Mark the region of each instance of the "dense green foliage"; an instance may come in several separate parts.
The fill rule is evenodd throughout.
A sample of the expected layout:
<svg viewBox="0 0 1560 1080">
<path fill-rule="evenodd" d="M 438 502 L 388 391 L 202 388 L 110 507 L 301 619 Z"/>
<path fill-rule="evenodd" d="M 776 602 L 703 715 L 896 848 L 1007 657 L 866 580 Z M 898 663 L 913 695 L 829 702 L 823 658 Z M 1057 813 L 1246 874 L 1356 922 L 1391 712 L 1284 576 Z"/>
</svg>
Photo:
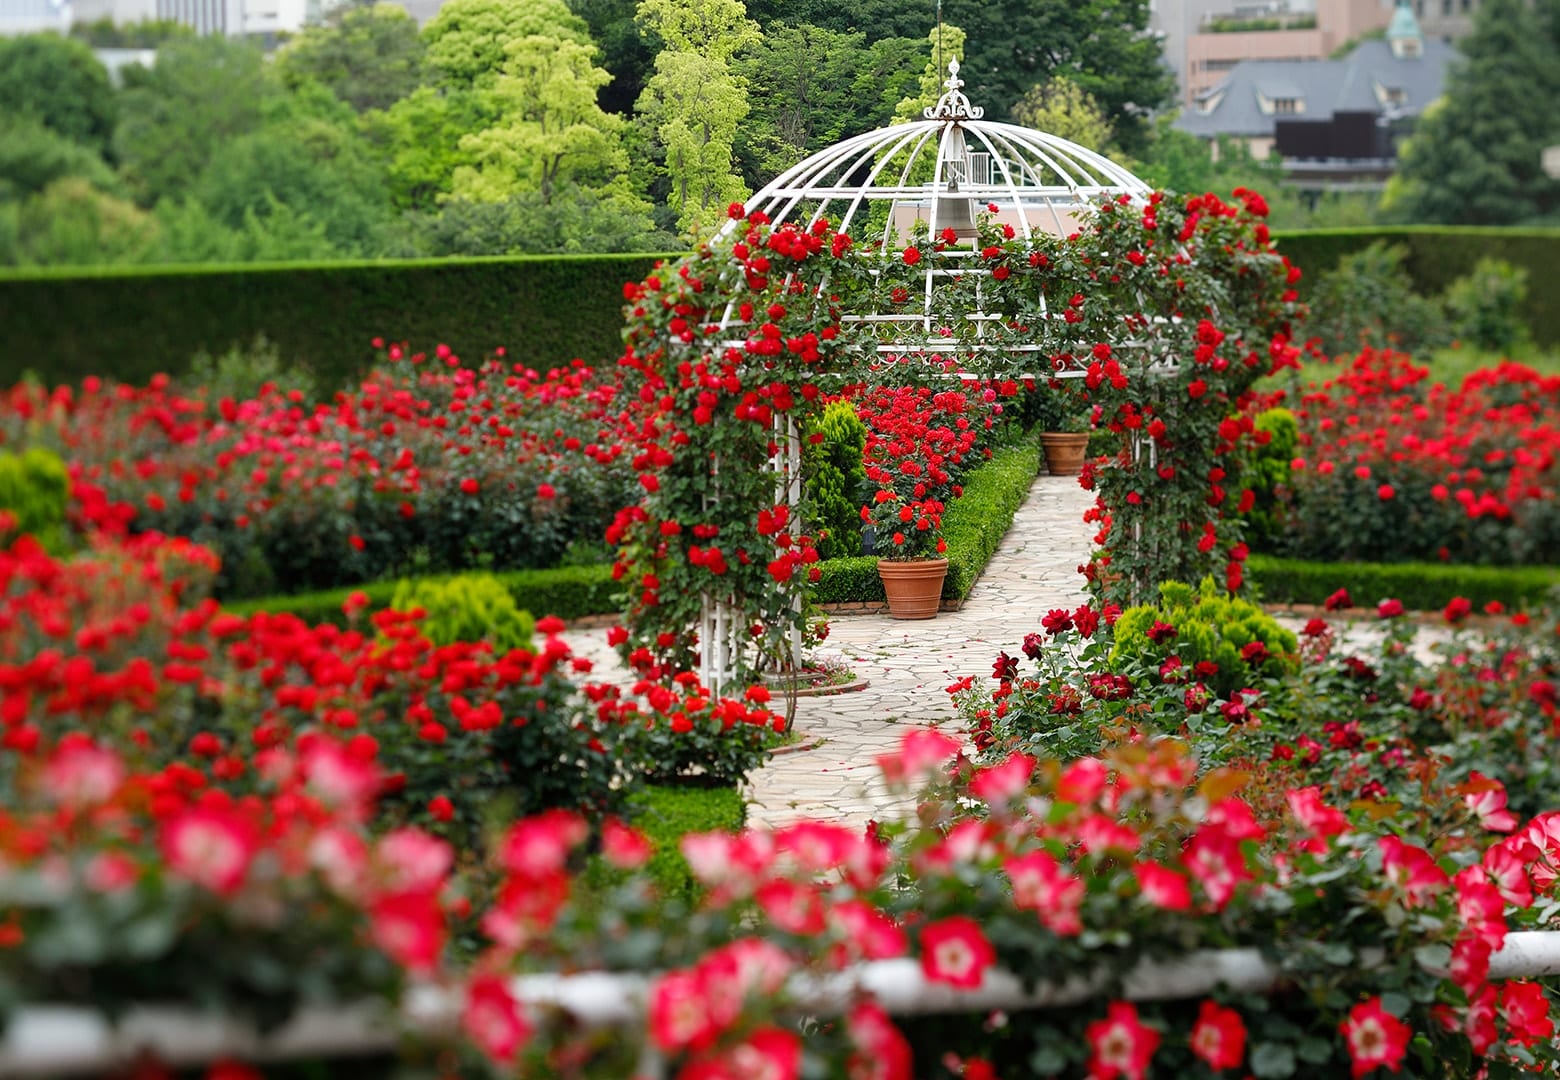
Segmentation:
<svg viewBox="0 0 1560 1080">
<path fill-rule="evenodd" d="M 632 825 L 644 834 L 653 849 L 647 868 L 663 900 L 680 901 L 692 907 L 701 892 L 679 847 L 684 835 L 719 831 L 738 832 L 745 822 L 745 801 L 738 787 L 684 787 L 649 784 L 637 790 L 630 798 L 626 809 Z"/>
<path fill-rule="evenodd" d="M 0 539 L 8 543 L 19 535 L 31 534 L 47 548 L 53 549 L 63 542 L 63 528 L 70 491 L 70 479 L 64 464 L 59 456 L 41 448 L 30 448 L 20 454 L 0 450 L 0 513 L 9 517 L 0 519 Z"/>
<path fill-rule="evenodd" d="M 1560 228 L 1513 229 L 1398 226 L 1394 227 L 1333 229 L 1282 233 L 1277 236 L 1278 248 L 1306 274 L 1299 286 L 1303 299 L 1310 300 L 1320 279 L 1346 256 L 1382 241 L 1406 249 L 1401 263 L 1419 296 L 1435 296 L 1443 293 L 1492 252 L 1528 274 L 1528 292 L 1517 311 L 1539 345 L 1560 344 L 1560 278 L 1551 271 L 1560 248 Z"/>
<path fill-rule="evenodd" d="M 866 476 L 862 460 L 867 431 L 850 401 L 840 400 L 827 406 L 809 433 L 821 440 L 816 443 L 809 442 L 805 450 L 804 472 L 808 498 L 816 516 L 810 525 L 817 533 L 816 546 L 822 559 L 857 556 L 861 550 L 860 507 L 865 500 Z"/>
<path fill-rule="evenodd" d="M 1485 0 L 1475 17 L 1473 33 L 1458 43 L 1465 62 L 1451 69 L 1443 101 L 1427 111 L 1402 154 L 1401 177 L 1390 205 L 1407 220 L 1460 224 L 1506 225 L 1551 220 L 1560 212 L 1560 179 L 1545 173 L 1541 161 L 1542 150 L 1560 141 L 1560 113 L 1553 108 L 1560 91 L 1560 5 L 1522 0 Z"/>
<path fill-rule="evenodd" d="M 1230 596 L 1209 577 L 1198 587 L 1178 582 L 1162 583 L 1158 604 L 1134 606 L 1123 611 L 1114 626 L 1114 646 L 1110 658 L 1113 671 L 1134 666 L 1144 670 L 1158 670 L 1162 682 L 1195 680 L 1224 698 L 1245 687 L 1257 686 L 1262 678 L 1295 673 L 1298 639 L 1252 602 Z M 1180 660 L 1168 672 L 1162 665 L 1172 654 Z"/>
<path fill-rule="evenodd" d="M 499 656 L 514 649 L 530 648 L 536 622 L 530 613 L 517 608 L 513 595 L 503 582 L 492 574 L 463 574 L 448 578 L 403 580 L 397 583 L 390 606 L 394 610 L 411 613 L 422 612 L 421 632 L 434 646 L 443 646 L 461 642 L 487 641 Z"/>
<path fill-rule="evenodd" d="M 1560 567 L 1490 567 L 1418 562 L 1387 563 L 1315 562 L 1253 554 L 1248 561 L 1248 577 L 1260 597 L 1267 603 L 1321 604 L 1345 585 L 1356 603 L 1369 606 L 1387 598 L 1398 598 L 1409 610 L 1441 610 L 1455 596 L 1467 597 L 1477 609 L 1493 601 L 1511 608 L 1531 607 L 1543 602 L 1560 584 Z"/>
</svg>

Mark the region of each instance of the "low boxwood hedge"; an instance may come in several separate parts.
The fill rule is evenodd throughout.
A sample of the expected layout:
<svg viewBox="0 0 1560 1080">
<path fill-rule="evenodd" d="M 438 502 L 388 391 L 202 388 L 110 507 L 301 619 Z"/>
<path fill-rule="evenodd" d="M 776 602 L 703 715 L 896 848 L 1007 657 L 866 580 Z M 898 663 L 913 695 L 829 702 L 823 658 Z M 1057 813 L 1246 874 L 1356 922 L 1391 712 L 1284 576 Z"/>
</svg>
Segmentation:
<svg viewBox="0 0 1560 1080">
<path fill-rule="evenodd" d="M 1471 601 L 1477 609 L 1494 600 L 1511 608 L 1531 606 L 1544 601 L 1560 586 L 1560 567 L 1483 567 L 1414 562 L 1384 564 L 1317 562 L 1254 555 L 1247 561 L 1247 577 L 1265 603 L 1321 604 L 1339 588 L 1347 588 L 1355 605 L 1373 605 L 1385 598 L 1397 598 L 1410 610 L 1433 611 L 1443 608 L 1453 597 L 1461 596 Z"/>
<path fill-rule="evenodd" d="M 1026 442 L 997 450 L 990 460 L 970 472 L 963 496 L 952 504 L 944 518 L 949 570 L 942 594 L 945 601 L 963 600 L 1003 537 L 1037 474 L 1041 459 L 1038 443 Z M 617 612 L 619 585 L 612 579 L 609 565 L 504 572 L 495 575 L 511 590 L 518 606 L 539 617 L 551 614 L 566 620 Z M 227 609 L 242 615 L 259 611 L 290 612 L 309 622 L 345 625 L 344 603 L 353 592 L 361 591 L 368 597 L 368 612 L 388 607 L 396 587 L 394 580 L 347 588 L 269 597 L 229 604 Z M 813 598 L 819 603 L 881 603 L 885 599 L 875 556 L 822 560 Z"/>
<path fill-rule="evenodd" d="M 1038 474 L 1042 459 L 1039 443 L 1035 440 L 997 450 L 989 462 L 970 473 L 962 497 L 951 504 L 943 518 L 949 568 L 943 591 L 944 601 L 961 601 L 966 597 L 1003 538 Z"/>
<path fill-rule="evenodd" d="M 598 565 L 540 570 L 511 571 L 494 575 L 512 592 L 518 606 L 538 616 L 555 615 L 566 620 L 618 611 L 615 596 L 619 587 L 612 578 L 610 565 Z M 309 623 L 328 622 L 343 626 L 346 622 L 343 605 L 351 594 L 360 591 L 368 597 L 367 611 L 373 612 L 389 606 L 397 585 L 397 581 L 381 581 L 360 586 L 286 595 L 279 595 L 229 604 L 227 609 L 242 616 L 260 611 L 293 613 Z"/>
</svg>

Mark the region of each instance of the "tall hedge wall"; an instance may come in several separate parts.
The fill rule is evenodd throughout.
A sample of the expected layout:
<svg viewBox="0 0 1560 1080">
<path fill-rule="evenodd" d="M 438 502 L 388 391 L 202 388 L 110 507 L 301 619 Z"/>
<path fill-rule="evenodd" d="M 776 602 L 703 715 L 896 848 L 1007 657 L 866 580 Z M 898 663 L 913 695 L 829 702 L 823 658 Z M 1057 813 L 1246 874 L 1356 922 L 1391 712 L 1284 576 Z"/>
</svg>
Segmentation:
<svg viewBox="0 0 1560 1080">
<path fill-rule="evenodd" d="M 644 278 L 657 256 L 638 254 L 142 268 L 60 269 L 0 272 L 0 385 L 10 385 L 28 370 L 51 382 L 71 382 L 93 373 L 139 383 L 158 371 L 178 373 L 198 350 L 220 351 L 262 333 L 280 346 L 284 358 L 312 369 L 327 386 L 352 378 L 371 360 L 370 340 L 377 335 L 429 348 L 442 341 L 472 359 L 501 344 L 515 357 L 539 367 L 579 357 L 601 361 L 618 353 L 623 282 Z M 1406 227 L 1295 232 L 1279 235 L 1279 246 L 1314 280 L 1344 255 L 1382 238 L 1409 248 L 1407 266 L 1423 293 L 1438 293 L 1485 254 L 1498 254 L 1530 271 L 1526 317 L 1539 344 L 1560 345 L 1560 277 L 1550 268 L 1560 263 L 1560 229 Z"/>
<path fill-rule="evenodd" d="M 1344 256 L 1380 240 L 1404 246 L 1409 251 L 1404 264 L 1422 295 L 1436 295 L 1472 268 L 1481 256 L 1496 256 L 1528 270 L 1528 295 L 1523 313 L 1537 343 L 1546 346 L 1560 345 L 1560 277 L 1553 269 L 1560 261 L 1560 228 L 1517 229 L 1473 227 L 1407 226 L 1301 231 L 1275 234 L 1279 249 L 1304 271 L 1301 293 Z"/>
<path fill-rule="evenodd" d="M 380 336 L 430 350 L 441 342 L 473 360 L 502 344 L 512 357 L 539 367 L 579 357 L 598 361 L 616 356 L 621 347 L 622 283 L 646 277 L 657 255 L 510 257 L 477 259 L 36 270 L 0 273 L 0 385 L 11 385 L 27 370 L 52 383 L 73 382 L 91 373 L 139 383 L 158 372 L 180 373 L 197 351 L 219 352 L 264 333 L 290 362 L 313 369 L 324 385 L 339 385 L 363 370 L 372 360 L 371 338 Z"/>
</svg>

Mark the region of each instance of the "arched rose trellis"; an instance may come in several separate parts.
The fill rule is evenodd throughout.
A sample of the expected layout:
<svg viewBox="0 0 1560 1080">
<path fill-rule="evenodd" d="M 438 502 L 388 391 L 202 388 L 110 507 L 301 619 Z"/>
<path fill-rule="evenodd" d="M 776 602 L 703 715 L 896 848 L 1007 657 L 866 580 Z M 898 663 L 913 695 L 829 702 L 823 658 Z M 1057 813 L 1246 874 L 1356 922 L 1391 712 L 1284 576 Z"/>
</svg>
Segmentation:
<svg viewBox="0 0 1560 1080">
<path fill-rule="evenodd" d="M 1120 435 L 1119 450 L 1084 473 L 1098 493 L 1099 550 L 1088 571 L 1104 602 L 1130 603 L 1160 580 L 1219 574 L 1232 589 L 1240 588 L 1240 459 L 1254 432 L 1236 409 L 1258 375 L 1295 360 L 1288 320 L 1297 313 L 1293 268 L 1272 249 L 1260 196 L 1164 198 L 1094 153 L 1050 136 L 983 122 L 961 93 L 954 64 L 947 95 L 920 121 L 847 140 L 780 176 L 701 249 L 626 290 L 629 304 L 623 371 L 644 409 L 636 464 L 646 491 L 641 504 L 622 511 L 608 538 L 620 546 L 616 571 L 628 591 L 624 655 L 647 678 L 697 672 L 713 691 L 796 659 L 816 550 L 803 528 L 799 434 L 828 393 L 849 380 L 962 376 L 996 380 L 1012 392 L 1021 378 L 1061 381 L 1090 397 L 1097 424 Z M 976 163 L 972 144 L 993 157 Z M 935 142 L 935 158 L 916 157 Z"/>
</svg>

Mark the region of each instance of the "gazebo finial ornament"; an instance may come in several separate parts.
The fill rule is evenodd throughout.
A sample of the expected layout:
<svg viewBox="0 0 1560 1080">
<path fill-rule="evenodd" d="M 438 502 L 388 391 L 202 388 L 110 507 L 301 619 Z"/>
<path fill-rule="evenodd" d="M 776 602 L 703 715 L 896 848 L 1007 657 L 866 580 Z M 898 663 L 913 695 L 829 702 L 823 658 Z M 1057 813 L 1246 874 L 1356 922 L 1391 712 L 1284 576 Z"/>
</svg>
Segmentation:
<svg viewBox="0 0 1560 1080">
<path fill-rule="evenodd" d="M 957 121 L 967 119 L 981 119 L 985 113 L 983 107 L 972 106 L 969 100 L 959 89 L 965 84 L 958 76 L 959 66 L 957 58 L 952 58 L 948 64 L 949 78 L 943 83 L 947 90 L 938 100 L 935 105 L 923 109 L 923 116 L 929 120 Z"/>
</svg>

